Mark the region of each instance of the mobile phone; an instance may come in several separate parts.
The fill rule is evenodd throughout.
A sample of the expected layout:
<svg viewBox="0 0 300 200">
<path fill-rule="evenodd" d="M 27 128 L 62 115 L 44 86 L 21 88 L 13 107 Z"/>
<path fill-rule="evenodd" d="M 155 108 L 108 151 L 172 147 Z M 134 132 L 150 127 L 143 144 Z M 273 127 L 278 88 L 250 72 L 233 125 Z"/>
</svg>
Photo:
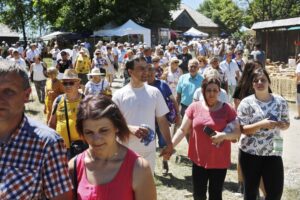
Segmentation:
<svg viewBox="0 0 300 200">
<path fill-rule="evenodd" d="M 204 126 L 203 131 L 205 133 L 210 137 L 214 136 L 215 134 L 216 136 L 216 132 L 214 130 L 207 126 Z"/>
<path fill-rule="evenodd" d="M 268 118 L 270 120 L 274 121 L 278 121 L 277 117 L 271 114 L 270 115 Z"/>
</svg>

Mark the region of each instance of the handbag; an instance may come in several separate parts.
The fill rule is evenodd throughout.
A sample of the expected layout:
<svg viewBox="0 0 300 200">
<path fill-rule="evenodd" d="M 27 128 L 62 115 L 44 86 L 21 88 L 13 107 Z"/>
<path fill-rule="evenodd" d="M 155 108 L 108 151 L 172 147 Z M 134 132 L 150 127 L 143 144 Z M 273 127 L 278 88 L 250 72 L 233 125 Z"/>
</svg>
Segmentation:
<svg viewBox="0 0 300 200">
<path fill-rule="evenodd" d="M 65 115 L 67 128 L 69 143 L 70 141 L 70 157 L 72 158 L 77 155 L 81 153 L 87 149 L 88 148 L 88 144 L 87 144 L 81 140 L 77 140 L 72 142 L 71 139 L 70 135 L 70 131 L 68 117 L 67 108 L 66 99 L 64 96 L 64 101 Z"/>
<path fill-rule="evenodd" d="M 106 96 L 110 98 L 112 98 L 112 93 L 111 89 L 108 88 L 104 89 L 103 90 L 104 84 L 104 80 L 102 80 L 102 85 L 101 83 L 102 87 L 102 89 L 100 93 L 100 94 Z"/>
<path fill-rule="evenodd" d="M 166 117 L 168 121 L 172 124 L 175 123 L 176 117 L 177 115 L 174 103 L 173 103 L 169 97 L 166 98 L 166 103 L 168 107 L 170 112 L 166 114 Z"/>
</svg>

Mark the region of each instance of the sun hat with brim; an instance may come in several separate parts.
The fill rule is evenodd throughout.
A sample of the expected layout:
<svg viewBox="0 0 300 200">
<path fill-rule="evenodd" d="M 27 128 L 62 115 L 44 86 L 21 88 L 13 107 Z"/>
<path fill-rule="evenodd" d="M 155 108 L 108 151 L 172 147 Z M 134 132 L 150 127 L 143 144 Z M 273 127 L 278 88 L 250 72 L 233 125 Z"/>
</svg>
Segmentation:
<svg viewBox="0 0 300 200">
<path fill-rule="evenodd" d="M 182 62 L 182 60 L 181 60 L 176 57 L 172 57 L 169 62 L 170 65 L 175 62 L 179 62 L 179 66 Z"/>
<path fill-rule="evenodd" d="M 100 72 L 101 71 L 97 68 L 93 68 L 91 72 L 92 73 L 86 74 L 89 76 L 98 76 L 96 75 L 101 76 L 105 76 L 105 74 Z"/>
<path fill-rule="evenodd" d="M 81 80 L 78 76 L 77 72 L 73 69 L 66 69 L 63 75 L 62 80 Z"/>
</svg>

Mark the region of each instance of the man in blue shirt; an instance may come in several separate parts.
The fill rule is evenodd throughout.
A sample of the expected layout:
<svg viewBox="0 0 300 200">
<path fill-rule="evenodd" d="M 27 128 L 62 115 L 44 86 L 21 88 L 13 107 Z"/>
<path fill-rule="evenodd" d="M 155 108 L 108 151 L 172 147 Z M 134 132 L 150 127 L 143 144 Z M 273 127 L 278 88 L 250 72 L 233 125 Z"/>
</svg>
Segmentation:
<svg viewBox="0 0 300 200">
<path fill-rule="evenodd" d="M 197 59 L 193 59 L 189 61 L 188 65 L 188 69 L 189 73 L 183 74 L 185 75 L 180 76 L 176 89 L 177 95 L 176 97 L 177 103 L 181 105 L 181 110 L 180 110 L 182 118 L 184 116 L 186 108 L 193 102 L 193 97 L 195 90 L 201 86 L 203 79 L 203 77 L 198 73 L 199 67 L 199 63 Z"/>
</svg>

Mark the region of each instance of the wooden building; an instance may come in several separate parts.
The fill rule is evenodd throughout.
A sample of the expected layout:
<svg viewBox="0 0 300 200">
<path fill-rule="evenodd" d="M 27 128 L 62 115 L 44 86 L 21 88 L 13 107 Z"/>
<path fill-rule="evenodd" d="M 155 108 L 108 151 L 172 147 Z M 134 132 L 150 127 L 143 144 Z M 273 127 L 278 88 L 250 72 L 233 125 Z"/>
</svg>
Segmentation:
<svg viewBox="0 0 300 200">
<path fill-rule="evenodd" d="M 300 53 L 300 17 L 296 17 L 298 18 L 293 18 L 285 19 L 270 21 L 256 22 L 258 23 L 253 24 L 252 29 L 256 31 L 256 40 L 261 43 L 263 49 L 266 53 L 266 57 L 271 59 L 273 61 L 277 61 L 288 62 L 289 57 L 294 57 Z"/>
<path fill-rule="evenodd" d="M 197 11 L 190 7 L 184 4 L 181 4 L 179 9 L 177 10 L 171 11 L 171 14 L 173 21 L 170 27 L 174 30 L 179 30 L 183 32 L 184 32 L 193 27 L 197 29 L 202 32 L 208 33 L 210 36 L 214 35 L 218 35 L 218 25 L 213 22 L 213 21 Z"/>
<path fill-rule="evenodd" d="M 19 39 L 19 35 L 18 33 L 11 30 L 7 25 L 3 24 L 0 23 L 0 42 L 4 41 L 8 44 L 10 45 L 18 41 Z"/>
</svg>

